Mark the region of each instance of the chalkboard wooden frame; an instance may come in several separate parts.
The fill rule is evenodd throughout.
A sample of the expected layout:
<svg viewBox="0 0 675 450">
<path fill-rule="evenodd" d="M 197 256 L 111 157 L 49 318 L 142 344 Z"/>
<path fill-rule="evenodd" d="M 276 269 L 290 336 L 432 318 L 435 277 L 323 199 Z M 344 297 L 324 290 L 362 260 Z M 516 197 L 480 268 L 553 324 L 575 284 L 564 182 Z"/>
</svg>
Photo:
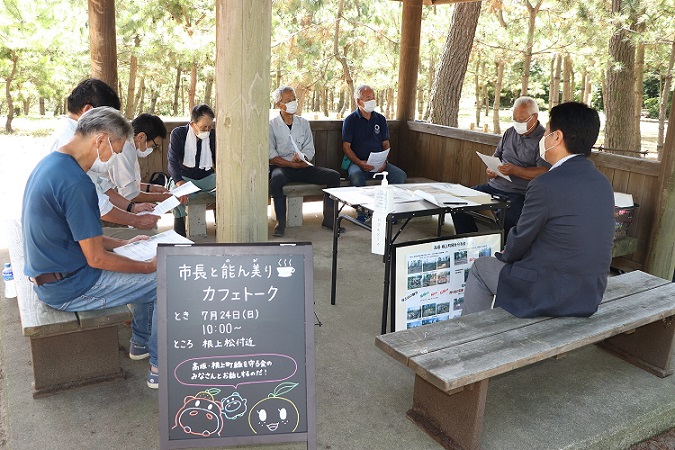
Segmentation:
<svg viewBox="0 0 675 450">
<path fill-rule="evenodd" d="M 160 422 L 160 448 L 164 449 L 248 445 L 287 442 L 307 442 L 308 449 L 316 448 L 316 417 L 315 400 L 316 396 L 314 352 L 313 252 L 311 243 L 303 243 L 205 244 L 179 245 L 159 245 L 157 257 L 157 287 L 158 351 L 160 378 L 159 398 Z M 276 434 L 257 434 L 251 422 L 252 406 L 249 412 L 248 425 L 255 434 L 231 436 L 187 436 L 183 438 L 170 438 L 171 421 L 175 419 L 178 425 L 178 412 L 174 416 L 170 408 L 170 385 L 165 374 L 177 375 L 180 364 L 169 370 L 169 341 L 168 310 L 170 290 L 175 291 L 175 274 L 167 273 L 176 257 L 187 259 L 197 257 L 201 260 L 217 260 L 220 264 L 226 258 L 258 258 L 263 261 L 271 258 L 286 257 L 302 259 L 302 270 L 298 269 L 297 262 L 294 266 L 298 271 L 304 273 L 304 307 L 300 307 L 304 313 L 304 367 L 296 362 L 296 372 L 305 383 L 304 396 L 306 404 L 297 409 L 306 411 L 306 420 L 302 424 L 298 415 L 298 421 L 306 431 L 295 431 Z M 294 383 L 280 379 L 257 382 L 270 386 L 269 390 L 274 392 L 267 397 L 277 399 L 293 388 Z M 264 354 L 265 349 L 257 348 L 255 352 L 273 359 L 282 355 Z M 235 358 L 235 356 L 218 356 L 214 353 L 210 358 Z M 225 408 L 226 398 L 218 404 L 223 407 L 222 414 L 226 414 Z M 277 269 L 278 274 L 271 270 L 277 277 L 289 277 Z M 302 390 L 294 392 L 296 396 L 302 395 Z M 179 396 L 173 396 L 173 405 Z M 288 360 L 295 361 L 293 357 L 286 356 Z M 185 383 L 178 381 L 182 389 Z M 219 421 L 226 422 L 223 418 L 219 416 Z M 280 398 L 295 406 L 293 402 Z M 281 380 L 277 387 L 272 386 Z M 203 404 L 208 403 L 201 397 Z M 242 355 L 248 358 L 253 355 Z"/>
</svg>

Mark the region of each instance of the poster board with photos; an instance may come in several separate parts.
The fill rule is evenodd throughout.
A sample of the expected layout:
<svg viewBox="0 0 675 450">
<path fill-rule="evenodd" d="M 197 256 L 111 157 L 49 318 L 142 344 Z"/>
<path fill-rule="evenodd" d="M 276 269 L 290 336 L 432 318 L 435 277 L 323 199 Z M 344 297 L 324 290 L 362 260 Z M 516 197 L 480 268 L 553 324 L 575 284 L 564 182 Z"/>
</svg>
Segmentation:
<svg viewBox="0 0 675 450">
<path fill-rule="evenodd" d="M 502 231 L 485 233 L 472 233 L 450 238 L 446 237 L 393 245 L 392 263 L 394 278 L 392 293 L 393 332 L 454 318 L 461 315 L 466 280 L 474 260 L 483 256 L 492 256 L 502 248 Z"/>
<path fill-rule="evenodd" d="M 309 449 L 316 446 L 313 314 L 313 259 L 311 243 L 289 244 L 214 244 L 171 246 L 160 245 L 158 251 L 158 340 L 160 379 L 160 448 L 217 447 L 306 441 Z"/>
</svg>

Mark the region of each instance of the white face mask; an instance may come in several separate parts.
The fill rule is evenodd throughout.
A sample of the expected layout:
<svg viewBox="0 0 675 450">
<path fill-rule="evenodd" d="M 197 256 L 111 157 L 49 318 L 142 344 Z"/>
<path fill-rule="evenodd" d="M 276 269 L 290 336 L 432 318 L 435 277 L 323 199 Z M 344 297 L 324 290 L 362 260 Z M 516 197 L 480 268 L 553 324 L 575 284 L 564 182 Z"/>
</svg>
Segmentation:
<svg viewBox="0 0 675 450">
<path fill-rule="evenodd" d="M 297 100 L 295 100 L 285 104 L 286 109 L 285 110 L 286 113 L 290 114 L 294 114 L 297 112 L 298 104 Z"/>
<path fill-rule="evenodd" d="M 196 137 L 201 140 L 205 140 L 205 139 L 209 138 L 210 132 L 211 131 L 202 131 L 198 133 L 196 133 Z"/>
<path fill-rule="evenodd" d="M 139 157 L 144 158 L 146 157 L 153 152 L 153 148 L 151 147 L 146 148 L 146 150 L 144 151 L 137 147 L 136 150 L 138 158 Z"/>
<path fill-rule="evenodd" d="M 527 123 L 531 120 L 534 115 L 535 114 L 531 114 L 524 122 L 518 122 L 520 121 L 513 120 L 513 126 L 515 130 L 518 134 L 522 135 L 528 132 L 532 127 L 528 128 Z"/>
<path fill-rule="evenodd" d="M 106 161 L 101 161 L 99 151 L 97 146 L 96 152 L 97 150 L 97 157 L 90 169 L 91 171 L 99 173 L 107 173 L 111 166 L 114 160 L 117 155 L 113 150 L 112 144 L 109 137 L 108 142 L 110 146 L 111 154 L 110 158 Z"/>
<path fill-rule="evenodd" d="M 539 153 L 541 158 L 545 160 L 545 153 L 549 150 L 555 146 L 550 147 L 546 149 L 545 141 L 546 137 L 547 137 L 554 133 L 555 132 L 552 132 L 542 137 L 539 142 Z"/>
<path fill-rule="evenodd" d="M 376 105 L 376 100 L 372 99 L 374 100 L 365 101 L 363 102 L 364 106 L 363 107 L 364 111 L 368 113 L 372 113 L 375 109 Z"/>
</svg>

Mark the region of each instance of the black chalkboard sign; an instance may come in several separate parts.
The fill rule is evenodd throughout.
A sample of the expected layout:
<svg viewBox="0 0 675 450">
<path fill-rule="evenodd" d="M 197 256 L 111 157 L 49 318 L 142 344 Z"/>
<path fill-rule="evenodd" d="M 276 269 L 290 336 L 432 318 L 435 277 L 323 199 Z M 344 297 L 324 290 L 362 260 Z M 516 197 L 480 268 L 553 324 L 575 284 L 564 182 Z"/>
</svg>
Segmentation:
<svg viewBox="0 0 675 450">
<path fill-rule="evenodd" d="M 224 244 L 176 246 L 160 245 L 158 249 L 158 347 L 160 378 L 160 444 L 163 449 L 257 444 L 306 441 L 309 449 L 316 447 L 313 315 L 313 261 L 311 243 L 290 244 Z"/>
</svg>

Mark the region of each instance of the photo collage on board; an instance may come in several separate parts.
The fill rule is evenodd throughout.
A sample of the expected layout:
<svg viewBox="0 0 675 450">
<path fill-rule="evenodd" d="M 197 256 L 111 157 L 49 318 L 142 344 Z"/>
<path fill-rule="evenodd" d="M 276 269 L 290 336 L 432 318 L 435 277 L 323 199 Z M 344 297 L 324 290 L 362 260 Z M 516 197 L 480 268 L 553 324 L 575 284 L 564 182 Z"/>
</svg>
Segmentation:
<svg viewBox="0 0 675 450">
<path fill-rule="evenodd" d="M 457 246 L 448 249 L 438 244 L 439 248 L 431 251 L 407 255 L 406 260 L 406 291 L 402 294 L 406 304 L 406 328 L 412 328 L 427 324 L 446 320 L 460 316 L 464 298 L 464 290 L 469 271 L 474 260 L 479 257 L 492 255 L 494 251 L 491 246 L 479 245 L 472 247 L 471 245 Z"/>
</svg>

